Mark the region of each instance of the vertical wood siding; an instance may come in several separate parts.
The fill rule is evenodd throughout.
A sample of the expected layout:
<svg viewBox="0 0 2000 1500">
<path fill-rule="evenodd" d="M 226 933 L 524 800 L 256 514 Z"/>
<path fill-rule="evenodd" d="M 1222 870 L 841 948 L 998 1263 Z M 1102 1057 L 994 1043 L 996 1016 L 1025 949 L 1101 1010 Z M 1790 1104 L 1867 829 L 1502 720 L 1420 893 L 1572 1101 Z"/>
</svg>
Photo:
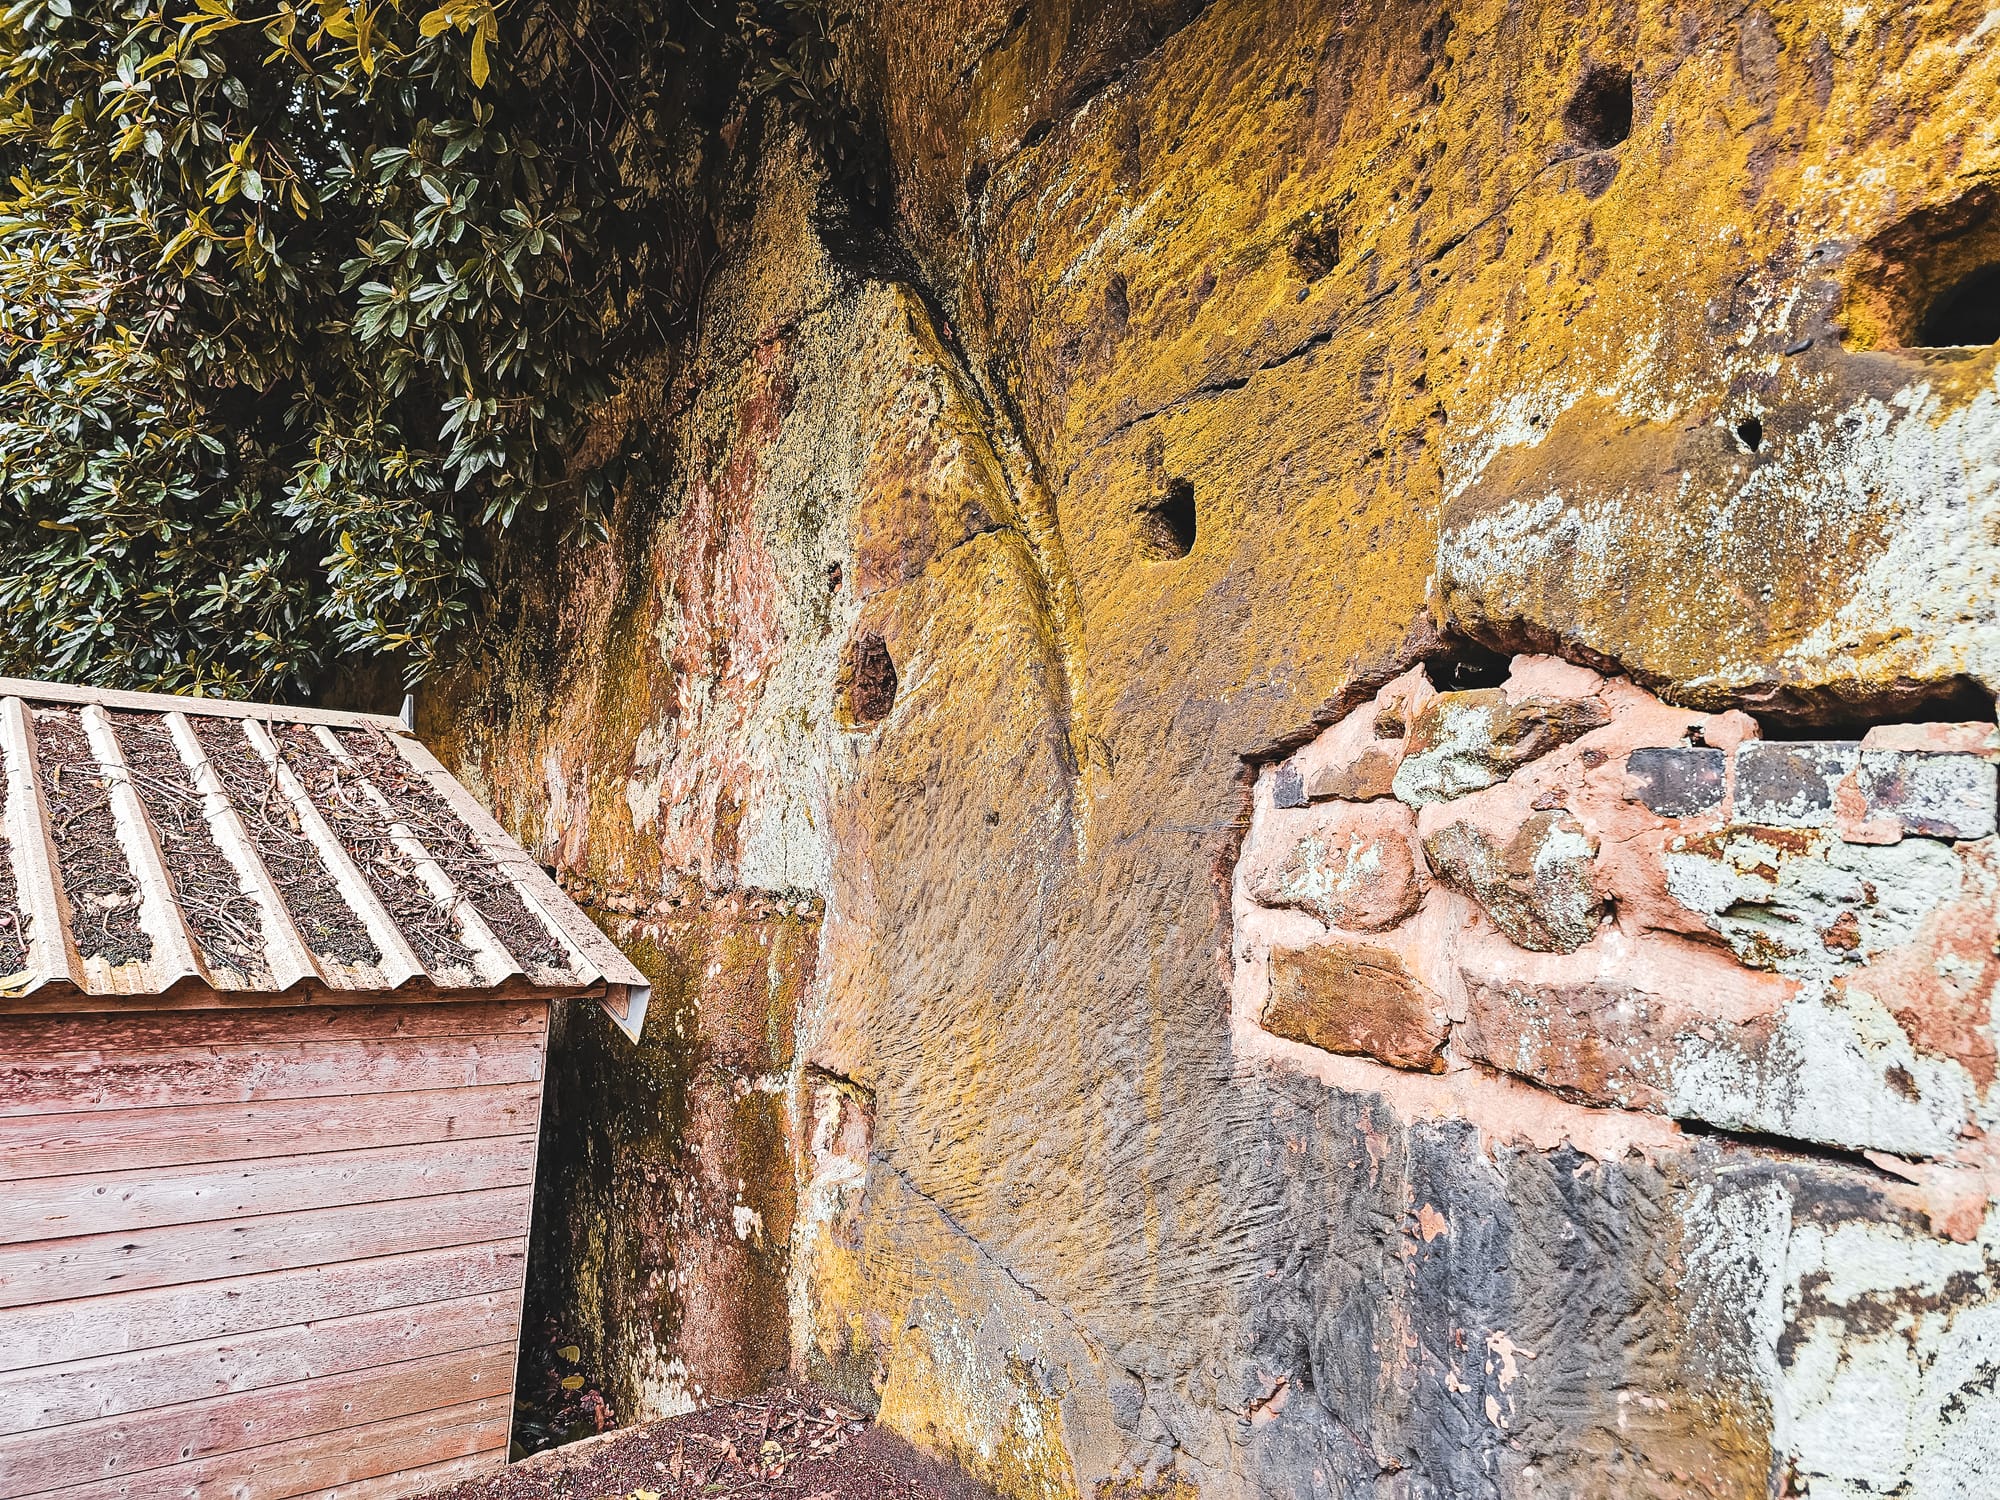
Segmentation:
<svg viewBox="0 0 2000 1500">
<path fill-rule="evenodd" d="M 396 1500 L 501 1465 L 508 1444 L 547 1025 L 546 1000 L 0 1017 L 0 1500 L 281 1500 L 301 1496 Z"/>
</svg>

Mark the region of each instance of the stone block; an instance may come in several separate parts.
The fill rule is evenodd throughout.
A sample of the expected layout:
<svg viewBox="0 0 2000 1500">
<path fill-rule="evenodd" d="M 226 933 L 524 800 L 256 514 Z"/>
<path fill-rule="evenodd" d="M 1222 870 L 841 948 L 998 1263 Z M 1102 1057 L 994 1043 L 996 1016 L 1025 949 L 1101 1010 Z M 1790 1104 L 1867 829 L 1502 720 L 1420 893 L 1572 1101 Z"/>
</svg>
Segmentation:
<svg viewBox="0 0 2000 1500">
<path fill-rule="evenodd" d="M 1911 941 L 1929 913 L 1958 896 L 1966 880 L 1961 854 L 1943 843 L 1916 839 L 1879 847 L 1844 842 L 1831 830 L 1803 830 L 1757 825 L 1738 825 L 1684 840 L 1662 858 L 1669 894 L 1690 911 L 1703 913 L 1707 924 L 1748 966 L 1806 978 L 1825 979 L 1845 967 Z"/>
<path fill-rule="evenodd" d="M 1392 796 L 1395 775 L 1402 761 L 1404 742 L 1400 740 L 1383 740 L 1369 746 L 1351 760 L 1338 764 L 1320 766 L 1303 784 L 1303 794 L 1309 800 L 1336 799 L 1360 802 Z"/>
<path fill-rule="evenodd" d="M 1386 740 L 1399 740 L 1407 736 L 1411 722 L 1437 694 L 1423 666 L 1418 666 L 1385 685 L 1376 695 L 1370 726 L 1375 738 Z"/>
<path fill-rule="evenodd" d="M 1340 1054 L 1367 1056 L 1401 1069 L 1434 1073 L 1443 1071 L 1442 1051 L 1450 1023 L 1444 1000 L 1411 974 L 1395 950 L 1374 944 L 1342 940 L 1322 945 L 1274 949 L 1270 958 L 1271 989 L 1262 1014 L 1262 1026 L 1275 1035 Z"/>
<path fill-rule="evenodd" d="M 1367 932 L 1390 926 L 1415 910 L 1422 894 L 1414 843 L 1415 816 L 1398 802 L 1364 804 L 1327 803 L 1299 812 L 1288 812 L 1255 831 L 1245 856 L 1247 890 L 1261 905 L 1302 909 L 1330 926 Z"/>
<path fill-rule="evenodd" d="M 1302 777 L 1295 763 L 1287 762 L 1279 766 L 1274 774 L 1273 785 L 1273 805 L 1280 809 L 1298 809 L 1308 805 L 1308 797 Z"/>
<path fill-rule="evenodd" d="M 1975 754 L 1862 749 L 1857 780 L 1867 819 L 1894 818 L 1907 833 L 1948 839 L 1969 840 L 1991 837 L 1996 831 L 1996 801 L 2000 801 L 2000 768 Z"/>
<path fill-rule="evenodd" d="M 1421 706 L 1435 696 L 1421 665 L 1385 684 L 1372 701 L 1360 704 L 1296 754 L 1289 762 L 1302 777 L 1304 796 L 1311 801 L 1331 799 L 1367 801 L 1392 795 L 1394 775 L 1403 755 L 1408 723 Z"/>
<path fill-rule="evenodd" d="M 1780 827 L 1819 827 L 1834 822 L 1835 793 L 1839 783 L 1857 767 L 1859 742 L 1843 741 L 1801 742 L 1759 742 L 1746 743 L 1737 750 L 1734 810 L 1735 822 Z"/>
<path fill-rule="evenodd" d="M 1632 797 L 1657 815 L 1674 818 L 1691 817 L 1720 808 L 1726 788 L 1727 756 L 1722 750 L 1676 746 L 1672 747 L 1644 747 L 1631 751 L 1625 766 L 1635 785 Z"/>
<path fill-rule="evenodd" d="M 1615 977 L 1573 980 L 1468 972 L 1464 977 L 1468 1009 L 1466 1022 L 1457 1032 L 1456 1050 L 1464 1057 L 1482 1061 L 1581 1103 L 1662 1111 L 1671 1086 L 1673 1027 L 1686 1019 L 1677 1009 Z"/>
<path fill-rule="evenodd" d="M 1605 903 L 1594 885 L 1592 866 L 1598 843 L 1565 811 L 1559 809 L 1533 813 L 1504 844 L 1483 828 L 1466 820 L 1453 821 L 1424 840 L 1425 851 L 1438 878 L 1470 895 L 1514 943 L 1534 951 L 1570 953 L 1594 936 Z"/>
<path fill-rule="evenodd" d="M 1415 807 L 1447 800 L 1493 785 L 1524 765 L 1610 722 L 1610 711 L 1596 698 L 1568 698 L 1534 695 L 1516 699 L 1500 688 L 1437 694 L 1412 718 L 1403 762 L 1394 777 L 1394 795 Z"/>
<path fill-rule="evenodd" d="M 1670 1113 L 1676 1072 L 1685 1051 L 1721 1048 L 1753 1061 L 1765 1054 L 1781 1013 L 1798 988 L 1790 979 L 1746 969 L 1727 952 L 1687 938 L 1651 934 L 1636 940 L 1613 931 L 1600 942 L 1571 955 L 1523 953 L 1495 933 L 1472 934 L 1453 955 L 1466 1007 L 1451 1039 L 1455 1056 L 1481 1061 L 1579 1102 Z"/>
</svg>

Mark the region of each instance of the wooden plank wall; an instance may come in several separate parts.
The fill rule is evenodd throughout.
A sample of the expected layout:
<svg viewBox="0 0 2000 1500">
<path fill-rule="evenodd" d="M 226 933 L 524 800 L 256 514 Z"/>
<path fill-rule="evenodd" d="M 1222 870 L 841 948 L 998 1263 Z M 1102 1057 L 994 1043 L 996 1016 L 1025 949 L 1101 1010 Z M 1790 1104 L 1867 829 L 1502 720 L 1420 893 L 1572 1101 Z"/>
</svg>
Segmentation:
<svg viewBox="0 0 2000 1500">
<path fill-rule="evenodd" d="M 0 1500 L 283 1500 L 294 1495 L 393 1500 L 499 1466 L 507 1453 L 549 1007 L 546 1000 L 0 1017 Z"/>
</svg>

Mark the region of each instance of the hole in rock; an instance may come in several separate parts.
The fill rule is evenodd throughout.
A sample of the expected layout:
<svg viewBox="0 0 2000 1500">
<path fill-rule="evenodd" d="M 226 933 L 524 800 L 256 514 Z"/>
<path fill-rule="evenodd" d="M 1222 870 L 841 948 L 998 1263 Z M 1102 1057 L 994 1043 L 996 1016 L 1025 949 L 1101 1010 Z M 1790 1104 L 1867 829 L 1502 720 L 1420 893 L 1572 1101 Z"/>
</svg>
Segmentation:
<svg viewBox="0 0 2000 1500">
<path fill-rule="evenodd" d="M 1193 484 L 1185 479 L 1176 479 L 1170 483 L 1161 499 L 1140 511 L 1140 538 L 1143 550 L 1152 560 L 1167 561 L 1187 557 L 1195 542 L 1197 531 L 1197 517 Z"/>
<path fill-rule="evenodd" d="M 1921 206 L 1859 246 L 1852 258 L 1840 316 L 1842 339 L 1851 347 L 1972 348 L 2000 341 L 2000 189 L 1982 184 L 1947 202 Z"/>
<path fill-rule="evenodd" d="M 1634 113 L 1632 77 L 1627 70 L 1599 64 L 1589 70 L 1565 109 L 1564 123 L 1574 143 L 1590 150 L 1608 149 L 1626 140 L 1630 135 Z"/>
<path fill-rule="evenodd" d="M 1937 682 L 1889 684 L 1861 697 L 1787 694 L 1773 700 L 1745 701 L 1737 704 L 1759 720 L 1764 740 L 1782 741 L 1858 740 L 1872 727 L 1888 724 L 1994 722 L 1995 696 L 1970 678 L 1956 677 Z"/>
<path fill-rule="evenodd" d="M 885 643 L 879 634 L 870 633 L 857 637 L 851 646 L 848 696 L 851 716 L 858 723 L 874 723 L 887 716 L 894 704 L 898 687 L 896 670 Z"/>
<path fill-rule="evenodd" d="M 1130 319 L 1130 305 L 1128 281 L 1122 273 L 1116 273 L 1108 280 L 1105 295 L 1106 315 L 1115 329 L 1122 334 L 1128 328 Z"/>
<path fill-rule="evenodd" d="M 1944 291 L 1930 307 L 1917 327 L 1913 342 L 1918 347 L 1942 347 L 1982 345 L 2000 342 L 2000 261 L 1977 268 Z"/>
<path fill-rule="evenodd" d="M 1314 213 L 1301 222 L 1295 229 L 1288 248 L 1291 259 L 1301 275 L 1309 282 L 1318 280 L 1332 270 L 1339 262 L 1341 250 L 1338 224 L 1323 213 Z"/>
<path fill-rule="evenodd" d="M 1511 669 L 1511 655 L 1465 641 L 1453 641 L 1449 658 L 1429 660 L 1425 666 L 1433 684 L 1439 691 L 1462 691 L 1499 687 L 1505 682 Z"/>
<path fill-rule="evenodd" d="M 1747 450 L 1753 453 L 1760 451 L 1763 441 L 1764 434 L 1761 421 L 1755 417 L 1750 417 L 1738 424 L 1735 430 L 1737 436 Z"/>
</svg>

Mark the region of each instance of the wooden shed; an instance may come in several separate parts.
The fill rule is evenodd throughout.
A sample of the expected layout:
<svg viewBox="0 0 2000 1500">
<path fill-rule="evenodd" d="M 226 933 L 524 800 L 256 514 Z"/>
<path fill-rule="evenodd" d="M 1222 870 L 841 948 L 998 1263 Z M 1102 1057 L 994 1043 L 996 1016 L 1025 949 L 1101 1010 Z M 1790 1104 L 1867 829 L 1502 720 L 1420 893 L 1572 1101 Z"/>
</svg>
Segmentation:
<svg viewBox="0 0 2000 1500">
<path fill-rule="evenodd" d="M 554 998 L 593 996 L 635 1037 L 648 999 L 643 977 L 395 719 L 76 689 L 0 678 L 0 1367 L 0 1497 L 389 1497 L 417 1493 L 503 1464 L 508 1448 L 549 1011 Z"/>
</svg>

